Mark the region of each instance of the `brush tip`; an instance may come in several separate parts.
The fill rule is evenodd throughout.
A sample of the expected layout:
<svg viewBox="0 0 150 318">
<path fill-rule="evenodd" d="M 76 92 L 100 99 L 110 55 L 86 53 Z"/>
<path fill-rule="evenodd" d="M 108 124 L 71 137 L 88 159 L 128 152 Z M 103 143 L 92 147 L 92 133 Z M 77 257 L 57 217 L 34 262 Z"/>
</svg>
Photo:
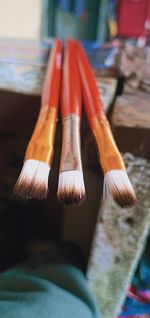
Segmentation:
<svg viewBox="0 0 150 318">
<path fill-rule="evenodd" d="M 136 203 L 137 199 L 130 181 L 126 172 L 127 171 L 121 170 L 112 170 L 106 173 L 104 180 L 104 200 L 108 202 L 111 196 L 117 205 L 123 209 L 129 208 L 133 207 Z"/>
<path fill-rule="evenodd" d="M 67 205 L 71 204 L 75 205 L 79 205 L 85 201 L 86 196 L 84 183 L 83 174 L 81 171 L 77 171 L 71 170 L 73 171 L 64 171 L 59 174 L 59 179 L 57 196 L 59 201 Z"/>
<path fill-rule="evenodd" d="M 14 193 L 27 199 L 35 198 L 38 199 L 42 199 L 46 198 L 48 191 L 48 180 L 50 169 L 49 165 L 43 162 L 36 160 L 31 159 L 25 161 L 22 170 L 18 179 L 14 187 Z"/>
</svg>

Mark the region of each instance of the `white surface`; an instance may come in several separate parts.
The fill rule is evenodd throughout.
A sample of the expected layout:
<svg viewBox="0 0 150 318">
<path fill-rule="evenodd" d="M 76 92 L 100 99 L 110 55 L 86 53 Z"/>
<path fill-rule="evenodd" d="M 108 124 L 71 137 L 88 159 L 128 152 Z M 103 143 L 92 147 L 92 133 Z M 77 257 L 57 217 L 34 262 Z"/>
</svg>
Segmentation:
<svg viewBox="0 0 150 318">
<path fill-rule="evenodd" d="M 41 0 L 0 0 L 0 37 L 16 38 L 20 38 L 39 39 L 40 37 L 41 30 L 42 6 L 43 1 Z"/>
</svg>

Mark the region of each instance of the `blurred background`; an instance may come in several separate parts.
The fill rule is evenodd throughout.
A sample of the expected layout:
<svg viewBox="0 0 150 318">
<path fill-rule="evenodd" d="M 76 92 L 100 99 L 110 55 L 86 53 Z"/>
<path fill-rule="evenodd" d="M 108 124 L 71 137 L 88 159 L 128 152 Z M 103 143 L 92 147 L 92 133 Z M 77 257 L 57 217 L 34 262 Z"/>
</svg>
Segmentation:
<svg viewBox="0 0 150 318">
<path fill-rule="evenodd" d="M 141 37 L 149 35 L 150 25 L 150 0 L 96 0 L 92 1 L 88 0 L 15 0 L 12 1 L 8 0 L 0 0 L 0 37 L 18 38 L 39 39 L 49 36 L 56 36 L 64 39 L 70 36 L 77 38 L 81 40 L 85 39 L 103 41 L 116 35 L 128 37 Z"/>
</svg>

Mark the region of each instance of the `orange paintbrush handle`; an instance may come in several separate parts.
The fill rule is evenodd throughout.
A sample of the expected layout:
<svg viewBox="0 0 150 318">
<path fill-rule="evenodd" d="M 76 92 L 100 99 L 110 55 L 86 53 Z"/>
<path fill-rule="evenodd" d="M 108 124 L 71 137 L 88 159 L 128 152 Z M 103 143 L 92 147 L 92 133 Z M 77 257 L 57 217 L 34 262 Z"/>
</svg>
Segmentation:
<svg viewBox="0 0 150 318">
<path fill-rule="evenodd" d="M 112 134 L 109 123 L 106 117 L 102 101 L 100 97 L 93 71 L 89 63 L 85 53 L 80 43 L 78 41 L 77 46 L 77 56 L 79 67 L 81 79 L 84 98 L 84 103 L 89 122 L 96 140 L 99 152 L 100 161 L 102 168 L 105 174 L 112 169 L 120 169 L 125 170 L 125 166 L 117 147 Z"/>
<path fill-rule="evenodd" d="M 78 65 L 76 57 L 76 44 L 74 40 L 69 39 L 66 44 L 64 52 L 63 74 L 62 85 L 61 104 L 61 108 L 62 118 L 63 118 L 70 114 L 81 116 L 82 105 L 81 90 L 80 76 L 79 74 Z"/>
<path fill-rule="evenodd" d="M 48 63 L 46 74 L 43 86 L 41 107 L 36 125 L 29 143 L 26 152 L 25 159 L 27 160 L 33 158 L 40 161 L 45 162 L 51 165 L 53 156 L 54 148 L 55 133 L 56 129 L 59 100 L 60 87 L 61 71 L 62 49 L 62 44 L 60 40 L 55 40 L 53 48 L 52 48 Z"/>
<path fill-rule="evenodd" d="M 42 97 L 42 106 L 45 106 L 54 107 L 58 110 L 59 94 L 60 80 L 61 74 L 61 70 L 62 50 L 62 44 L 61 40 L 57 39 L 58 40 L 55 40 L 53 48 L 52 48 L 50 56 L 48 62 L 46 74 L 43 86 Z"/>
<path fill-rule="evenodd" d="M 85 103 L 86 112 L 88 117 L 89 122 L 91 122 L 91 118 L 96 115 L 104 114 L 104 109 L 103 105 L 97 85 L 95 77 L 91 66 L 89 62 L 85 52 L 82 46 L 79 42 L 76 42 L 77 52 L 77 57 L 79 68 L 82 85 L 83 92 Z"/>
</svg>

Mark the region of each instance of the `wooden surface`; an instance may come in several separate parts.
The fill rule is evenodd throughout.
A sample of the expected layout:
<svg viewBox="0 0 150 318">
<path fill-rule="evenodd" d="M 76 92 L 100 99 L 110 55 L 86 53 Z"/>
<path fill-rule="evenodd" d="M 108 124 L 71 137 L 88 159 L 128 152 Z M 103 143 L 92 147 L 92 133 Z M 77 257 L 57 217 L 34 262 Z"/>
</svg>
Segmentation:
<svg viewBox="0 0 150 318">
<path fill-rule="evenodd" d="M 88 274 L 89 284 L 93 291 L 100 309 L 102 318 L 116 318 L 120 311 L 126 295 L 125 293 L 135 270 L 139 259 L 143 250 L 145 241 L 149 232 L 150 224 L 150 184 L 149 180 L 150 176 L 150 164 L 147 160 L 136 157 L 130 154 L 125 154 L 124 158 L 127 166 L 128 172 L 136 192 L 138 199 L 138 203 L 135 208 L 123 211 L 118 208 L 113 204 L 101 207 L 99 211 L 98 216 L 91 254 L 89 261 Z"/>
<path fill-rule="evenodd" d="M 140 95 L 131 94 L 131 95 L 127 94 L 123 94 L 122 96 L 117 97 L 115 103 L 112 121 L 114 128 L 122 126 L 123 127 L 142 128 L 146 129 L 150 129 L 150 95 L 144 93 Z"/>
</svg>

